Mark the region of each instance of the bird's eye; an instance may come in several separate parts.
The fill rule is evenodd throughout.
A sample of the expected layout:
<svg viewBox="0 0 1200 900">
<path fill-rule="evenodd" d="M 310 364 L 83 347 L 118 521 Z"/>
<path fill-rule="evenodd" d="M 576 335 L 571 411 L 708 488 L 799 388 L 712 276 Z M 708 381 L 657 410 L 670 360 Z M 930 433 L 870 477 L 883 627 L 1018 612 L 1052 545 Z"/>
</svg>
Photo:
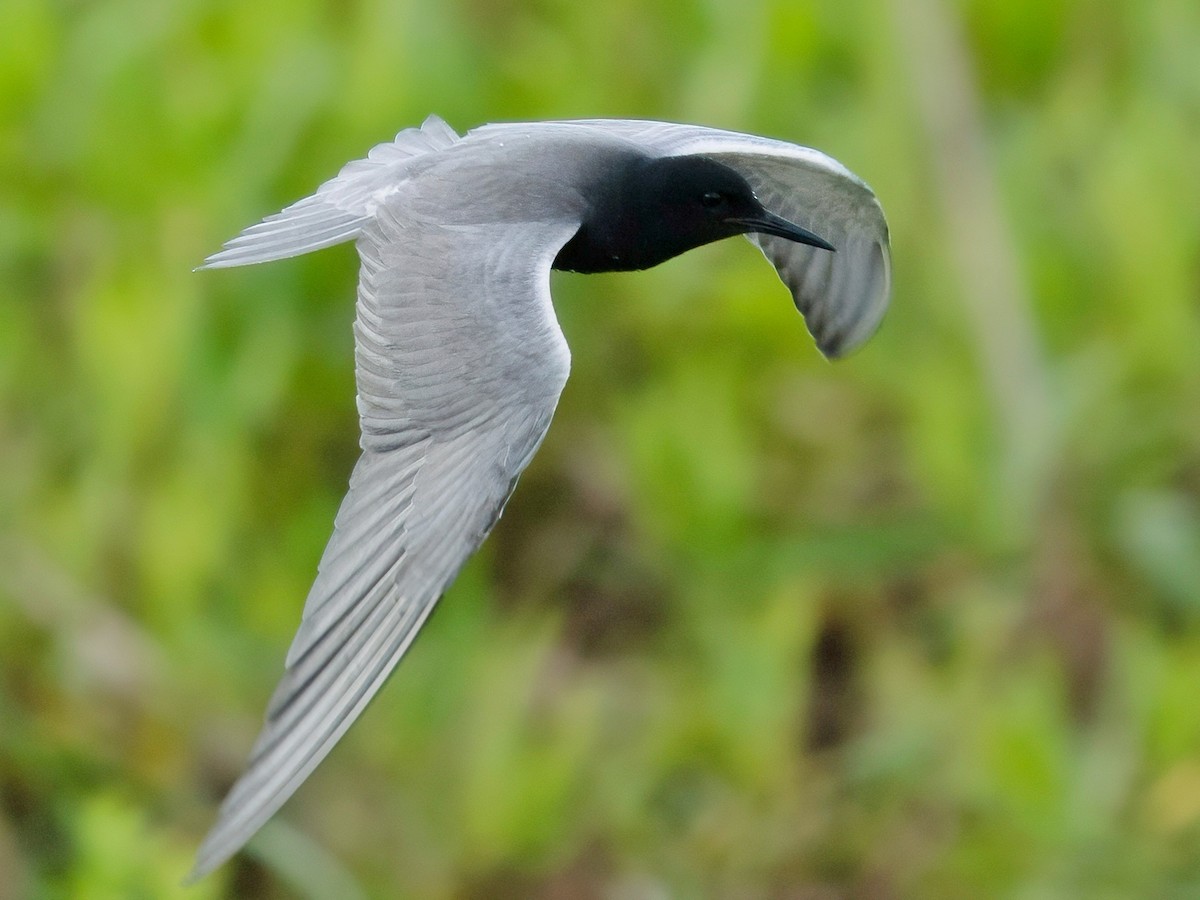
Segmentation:
<svg viewBox="0 0 1200 900">
<path fill-rule="evenodd" d="M 703 194 L 701 198 L 702 205 L 707 208 L 714 208 L 722 204 L 725 200 L 724 195 L 718 192 L 711 191 Z"/>
</svg>

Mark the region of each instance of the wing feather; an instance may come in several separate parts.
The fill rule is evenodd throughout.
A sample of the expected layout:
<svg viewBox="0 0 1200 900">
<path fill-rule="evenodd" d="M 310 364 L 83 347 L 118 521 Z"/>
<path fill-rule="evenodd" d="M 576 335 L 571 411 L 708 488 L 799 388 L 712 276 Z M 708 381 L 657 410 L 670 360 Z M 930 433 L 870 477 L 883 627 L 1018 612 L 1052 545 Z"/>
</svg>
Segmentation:
<svg viewBox="0 0 1200 900">
<path fill-rule="evenodd" d="M 447 586 L 494 525 L 516 480 L 542 440 L 566 377 L 568 356 L 549 299 L 550 262 L 578 223 L 530 224 L 451 229 L 399 219 L 384 206 L 358 238 L 362 267 L 355 327 L 358 387 L 363 449 L 305 607 L 301 624 L 245 772 L 222 804 L 218 820 L 199 850 L 191 879 L 202 877 L 238 850 L 292 794 L 352 724 L 404 654 Z M 499 283 L 508 291 L 500 297 L 480 297 Z M 426 247 L 418 260 L 410 250 Z"/>
</svg>

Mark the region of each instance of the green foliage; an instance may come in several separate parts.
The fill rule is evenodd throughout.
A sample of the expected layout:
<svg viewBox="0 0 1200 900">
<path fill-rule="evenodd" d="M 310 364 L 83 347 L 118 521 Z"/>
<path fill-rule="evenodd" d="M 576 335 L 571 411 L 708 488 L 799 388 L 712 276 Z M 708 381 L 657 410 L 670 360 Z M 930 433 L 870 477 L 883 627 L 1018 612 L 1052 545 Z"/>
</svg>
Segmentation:
<svg viewBox="0 0 1200 900">
<path fill-rule="evenodd" d="M 0 897 L 1188 897 L 1200 895 L 1200 35 L 1200 7 L 1190 0 L 633 3 L 264 0 L 260 3 L 5 0 L 0 6 L 0 777 Z M 177 884 L 255 734 L 356 453 L 351 324 L 355 257 L 348 247 L 258 269 L 193 274 L 192 267 L 239 229 L 307 193 L 342 164 L 434 110 L 460 130 L 490 120 L 607 115 L 689 120 L 779 136 L 830 151 L 876 187 L 893 225 L 895 304 L 877 339 L 848 362 L 822 362 L 771 270 L 743 241 L 707 247 L 645 274 L 554 278 L 558 310 L 575 359 L 554 427 L 489 543 L 464 572 L 377 703 L 249 851 L 192 890 Z"/>
</svg>

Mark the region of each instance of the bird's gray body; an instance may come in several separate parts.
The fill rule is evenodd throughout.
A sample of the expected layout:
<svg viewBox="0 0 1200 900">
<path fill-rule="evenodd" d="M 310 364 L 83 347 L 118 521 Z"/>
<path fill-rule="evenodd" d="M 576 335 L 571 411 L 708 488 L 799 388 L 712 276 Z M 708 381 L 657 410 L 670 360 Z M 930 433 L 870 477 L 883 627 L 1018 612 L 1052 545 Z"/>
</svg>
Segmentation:
<svg viewBox="0 0 1200 900">
<path fill-rule="evenodd" d="M 313 195 L 245 231 L 204 263 L 210 269 L 289 257 L 354 239 L 362 262 L 355 322 L 357 387 L 363 446 L 263 728 L 246 770 L 221 807 L 220 817 L 198 853 L 193 879 L 210 871 L 239 849 L 297 788 L 353 722 L 399 661 L 437 600 L 495 523 L 517 478 L 533 456 L 548 426 L 569 371 L 570 355 L 550 302 L 549 273 L 557 253 L 581 226 L 592 187 L 605 171 L 633 153 L 658 157 L 700 153 L 740 172 L 766 208 L 820 234 L 838 248 L 836 254 L 764 234 L 749 235 L 776 267 L 824 352 L 837 356 L 869 337 L 886 307 L 889 288 L 888 232 L 875 196 L 859 179 L 822 153 L 786 143 L 695 126 L 609 120 L 483 126 L 461 138 L 433 116 L 419 129 L 409 129 L 345 168 Z"/>
</svg>

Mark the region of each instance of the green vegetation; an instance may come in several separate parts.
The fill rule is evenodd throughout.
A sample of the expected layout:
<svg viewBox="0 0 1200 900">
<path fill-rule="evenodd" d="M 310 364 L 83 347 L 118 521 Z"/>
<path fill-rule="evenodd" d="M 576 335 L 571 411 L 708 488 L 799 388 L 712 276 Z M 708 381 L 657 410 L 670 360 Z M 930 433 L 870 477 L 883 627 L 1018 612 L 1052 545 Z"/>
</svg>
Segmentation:
<svg viewBox="0 0 1200 900">
<path fill-rule="evenodd" d="M 315 897 L 500 898 L 1200 897 L 1200 7 L 1192 0 L 607 2 L 259 2 L 3 0 L 0 20 L 0 898 Z M 558 310 L 575 359 L 554 427 L 489 543 L 468 567 L 373 708 L 249 851 L 191 890 L 177 886 L 256 732 L 357 451 L 350 323 L 356 260 L 348 246 L 268 267 L 196 274 L 190 269 L 239 229 L 310 191 L 345 162 L 434 110 L 460 130 L 490 120 L 609 115 L 688 120 L 774 135 L 825 149 L 866 178 L 882 197 L 894 234 L 895 304 L 878 337 L 848 362 L 822 361 L 769 266 L 742 240 L 702 249 L 645 274 L 554 278 Z"/>
</svg>

